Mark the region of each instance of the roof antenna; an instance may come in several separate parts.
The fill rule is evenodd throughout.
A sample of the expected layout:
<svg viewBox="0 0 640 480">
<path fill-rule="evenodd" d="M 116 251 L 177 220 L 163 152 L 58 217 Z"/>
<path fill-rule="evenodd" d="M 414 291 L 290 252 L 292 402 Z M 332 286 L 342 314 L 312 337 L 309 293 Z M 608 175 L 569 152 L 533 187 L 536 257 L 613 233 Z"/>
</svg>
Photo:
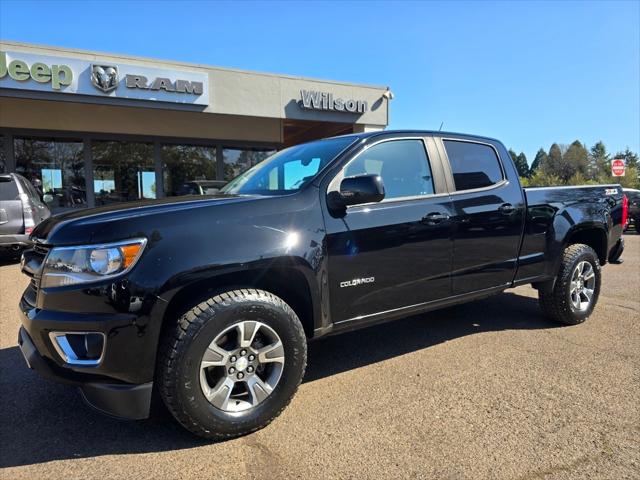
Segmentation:
<svg viewBox="0 0 640 480">
<path fill-rule="evenodd" d="M 438 131 L 442 131 L 442 126 L 443 128 L 444 121 L 442 121 Z"/>
</svg>

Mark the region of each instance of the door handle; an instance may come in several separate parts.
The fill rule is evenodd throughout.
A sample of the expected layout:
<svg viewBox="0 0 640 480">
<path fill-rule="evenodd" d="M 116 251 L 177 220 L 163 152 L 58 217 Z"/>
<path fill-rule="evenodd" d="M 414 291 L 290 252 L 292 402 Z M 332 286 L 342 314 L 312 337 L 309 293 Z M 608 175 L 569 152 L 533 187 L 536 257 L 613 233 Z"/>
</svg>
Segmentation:
<svg viewBox="0 0 640 480">
<path fill-rule="evenodd" d="M 505 215 L 510 215 L 516 211 L 516 207 L 512 206 L 514 205 L 507 203 L 499 207 L 500 212 Z"/>
<path fill-rule="evenodd" d="M 428 214 L 422 218 L 422 223 L 426 223 L 428 225 L 435 225 L 447 220 L 450 218 L 449 215 L 437 212 L 433 212 Z"/>
</svg>

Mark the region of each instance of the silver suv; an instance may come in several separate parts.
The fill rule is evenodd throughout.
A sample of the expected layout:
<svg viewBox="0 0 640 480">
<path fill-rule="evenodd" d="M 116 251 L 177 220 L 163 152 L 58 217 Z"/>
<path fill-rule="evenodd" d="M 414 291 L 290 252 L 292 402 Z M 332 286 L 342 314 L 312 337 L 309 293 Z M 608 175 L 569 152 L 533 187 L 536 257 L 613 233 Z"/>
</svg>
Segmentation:
<svg viewBox="0 0 640 480">
<path fill-rule="evenodd" d="M 20 175 L 12 173 L 8 174 L 0 174 L 0 250 L 9 250 L 18 251 L 29 244 L 29 236 L 36 226 L 51 215 L 50 210 L 42 201 L 40 195 L 31 183 Z"/>
</svg>

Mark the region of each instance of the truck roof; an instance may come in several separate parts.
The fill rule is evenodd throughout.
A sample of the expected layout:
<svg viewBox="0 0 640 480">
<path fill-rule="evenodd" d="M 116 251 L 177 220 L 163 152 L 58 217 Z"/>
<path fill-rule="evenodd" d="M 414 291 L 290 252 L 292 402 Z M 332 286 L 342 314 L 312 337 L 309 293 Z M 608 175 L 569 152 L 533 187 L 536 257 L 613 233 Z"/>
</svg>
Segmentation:
<svg viewBox="0 0 640 480">
<path fill-rule="evenodd" d="M 407 129 L 400 129 L 396 130 L 382 130 L 370 132 L 348 134 L 346 135 L 342 135 L 339 137 L 369 138 L 378 136 L 397 135 L 431 135 L 447 137 L 469 138 L 499 142 L 499 140 L 495 138 L 486 136 L 456 132 L 429 130 Z"/>
</svg>

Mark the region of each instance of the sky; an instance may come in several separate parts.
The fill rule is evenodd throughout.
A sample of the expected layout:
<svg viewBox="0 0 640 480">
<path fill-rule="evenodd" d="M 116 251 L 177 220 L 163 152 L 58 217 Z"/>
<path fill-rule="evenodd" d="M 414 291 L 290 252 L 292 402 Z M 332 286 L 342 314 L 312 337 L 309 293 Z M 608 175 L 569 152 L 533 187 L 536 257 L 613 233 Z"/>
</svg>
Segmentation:
<svg viewBox="0 0 640 480">
<path fill-rule="evenodd" d="M 540 147 L 548 149 L 553 142 L 568 144 L 578 139 L 589 147 L 601 139 L 612 153 L 627 148 L 640 152 L 640 1 L 568 2 L 427 2 L 328 2 L 98 1 L 26 1 L 0 0 L 0 39 L 89 50 L 358 83 L 389 86 L 393 92 L 389 128 L 439 129 L 497 137 L 516 152 L 524 151 L 530 163 Z"/>
</svg>

